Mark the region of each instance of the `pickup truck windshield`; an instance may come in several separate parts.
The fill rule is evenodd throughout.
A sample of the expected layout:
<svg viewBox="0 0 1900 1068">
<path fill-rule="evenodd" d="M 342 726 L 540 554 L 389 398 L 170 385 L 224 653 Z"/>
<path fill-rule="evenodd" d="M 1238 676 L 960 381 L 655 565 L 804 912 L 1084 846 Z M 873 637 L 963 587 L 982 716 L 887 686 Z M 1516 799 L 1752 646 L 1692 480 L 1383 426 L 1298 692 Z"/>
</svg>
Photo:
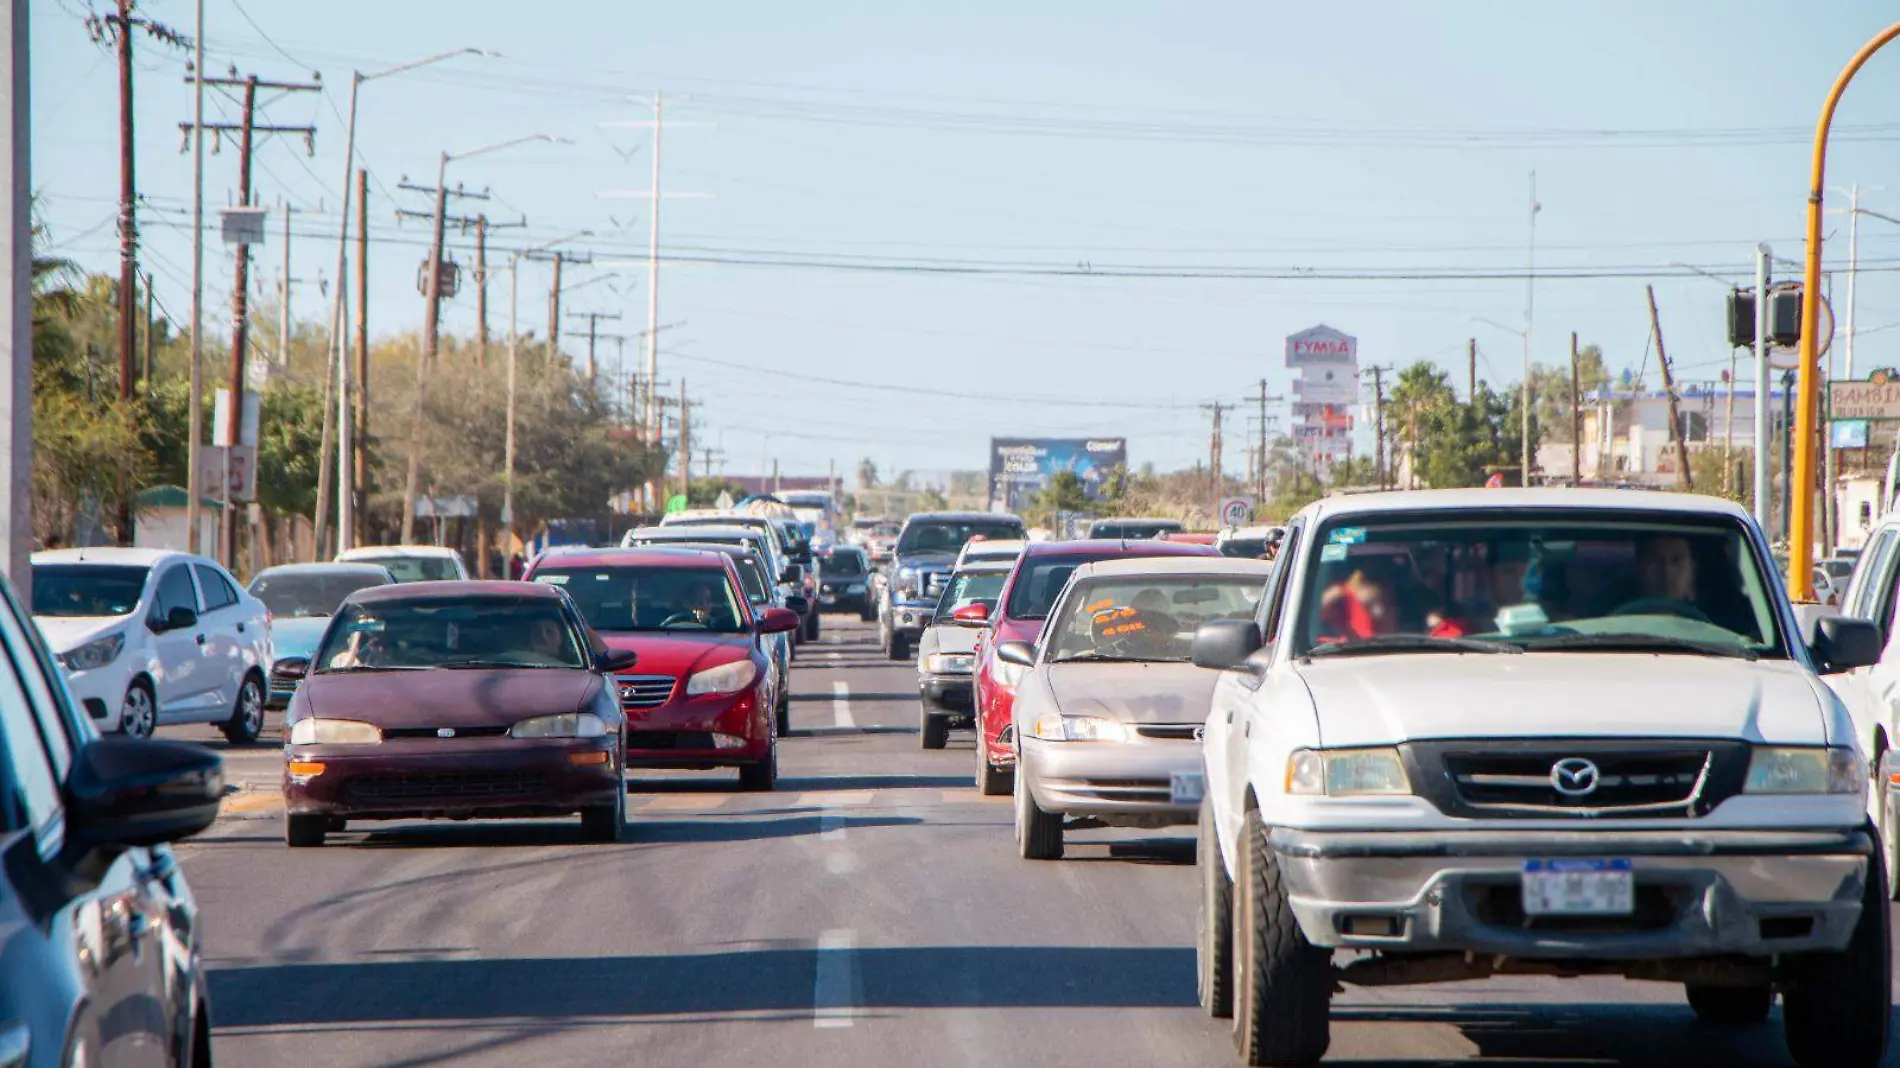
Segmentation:
<svg viewBox="0 0 1900 1068">
<path fill-rule="evenodd" d="M 895 550 L 899 555 L 922 552 L 958 553 L 973 538 L 980 535 L 990 540 L 1022 540 L 1027 536 L 1020 522 L 1009 520 L 974 520 L 968 521 L 930 520 L 909 524 L 903 530 Z"/>
<path fill-rule="evenodd" d="M 1687 655 L 1786 656 L 1772 584 L 1740 524 L 1726 517 L 1666 516 L 1634 512 L 1523 518 L 1495 514 L 1435 517 L 1351 518 L 1321 528 L 1309 551 L 1303 601 L 1293 614 L 1295 653 L 1360 651 L 1364 652 L 1475 651 L 1470 642 L 1508 643 L 1529 652 L 1622 651 Z M 1462 640 L 1433 643 L 1391 641 L 1396 636 Z"/>
</svg>

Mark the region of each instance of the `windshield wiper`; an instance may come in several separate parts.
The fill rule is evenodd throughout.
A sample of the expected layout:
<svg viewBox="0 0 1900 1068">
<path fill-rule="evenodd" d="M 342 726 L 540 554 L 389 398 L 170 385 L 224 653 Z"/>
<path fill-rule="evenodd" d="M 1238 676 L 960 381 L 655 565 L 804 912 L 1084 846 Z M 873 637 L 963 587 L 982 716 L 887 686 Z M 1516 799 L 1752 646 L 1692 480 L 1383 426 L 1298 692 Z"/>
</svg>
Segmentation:
<svg viewBox="0 0 1900 1068">
<path fill-rule="evenodd" d="M 1052 658 L 1049 663 L 1064 663 L 1074 661 L 1120 662 L 1135 663 L 1182 662 L 1176 658 L 1144 657 L 1113 655 L 1097 650 L 1087 650 Z"/>
<path fill-rule="evenodd" d="M 1671 636 L 1643 634 L 1589 634 L 1575 633 L 1532 639 L 1525 642 L 1523 648 L 1528 651 L 1563 651 L 1567 650 L 1606 651 L 1671 652 L 1742 659 L 1753 661 L 1761 657 L 1758 651 L 1741 645 Z"/>
<path fill-rule="evenodd" d="M 396 671 L 423 670 L 423 665 L 399 665 L 387 664 L 383 665 L 361 664 L 355 664 L 322 668 L 312 673 L 316 674 L 330 674 L 334 673 Z"/>
<path fill-rule="evenodd" d="M 1395 634 L 1313 646 L 1302 655 L 1301 659 L 1325 656 L 1348 656 L 1394 652 L 1440 652 L 1500 654 L 1514 654 L 1522 652 L 1516 645 L 1479 639 L 1408 634 Z"/>
<path fill-rule="evenodd" d="M 565 666 L 560 665 L 474 659 L 444 662 L 428 665 L 433 668 L 448 669 L 507 669 L 530 668 L 552 668 Z"/>
</svg>

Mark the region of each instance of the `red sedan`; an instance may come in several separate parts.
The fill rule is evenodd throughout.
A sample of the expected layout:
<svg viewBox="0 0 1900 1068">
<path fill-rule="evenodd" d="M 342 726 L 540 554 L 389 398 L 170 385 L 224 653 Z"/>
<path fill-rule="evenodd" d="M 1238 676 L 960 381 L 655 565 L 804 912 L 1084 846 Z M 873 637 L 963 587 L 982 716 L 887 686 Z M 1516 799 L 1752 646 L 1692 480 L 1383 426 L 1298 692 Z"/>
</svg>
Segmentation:
<svg viewBox="0 0 1900 1068">
<path fill-rule="evenodd" d="M 618 698 L 627 722 L 626 762 L 629 767 L 688 769 L 737 768 L 742 790 L 771 790 L 777 773 L 776 707 L 779 683 L 761 637 L 797 628 L 798 614 L 775 606 L 754 611 L 728 553 L 649 548 L 558 550 L 537 558 L 524 577 L 531 582 L 561 587 L 608 648 L 638 655 L 637 669 L 616 675 Z"/>
<path fill-rule="evenodd" d="M 998 660 L 994 650 L 999 643 L 1010 641 L 1036 642 L 1051 607 L 1077 567 L 1096 560 L 1162 556 L 1219 556 L 1218 550 L 1206 545 L 1147 539 L 1141 540 L 1089 540 L 1030 543 L 1018 558 L 977 641 L 975 671 L 976 785 L 983 795 L 1007 795 L 1013 789 L 1014 747 L 1005 733 L 1011 724 L 1015 687 L 1025 669 Z"/>
</svg>

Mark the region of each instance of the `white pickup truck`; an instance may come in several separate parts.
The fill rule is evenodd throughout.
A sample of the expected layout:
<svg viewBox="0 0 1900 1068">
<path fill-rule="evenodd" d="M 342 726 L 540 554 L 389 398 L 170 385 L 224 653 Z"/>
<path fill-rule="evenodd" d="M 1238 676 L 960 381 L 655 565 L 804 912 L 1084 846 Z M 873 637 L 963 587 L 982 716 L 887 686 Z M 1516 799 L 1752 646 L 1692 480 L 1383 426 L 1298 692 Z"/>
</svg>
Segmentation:
<svg viewBox="0 0 1900 1068">
<path fill-rule="evenodd" d="M 1289 523 L 1279 567 L 1254 620 L 1208 622 L 1195 634 L 1193 661 L 1221 672 L 1205 729 L 1206 800 L 1201 811 L 1199 983 L 1203 1007 L 1233 1020 L 1237 1048 L 1247 1065 L 1311 1064 L 1328 1050 L 1330 1000 L 1337 983 L 1378 986 L 1522 975 L 1608 975 L 1681 984 L 1696 1016 L 1718 1026 L 1762 1021 L 1780 994 L 1788 1049 L 1800 1065 L 1877 1065 L 1886 1045 L 1891 987 L 1885 864 L 1868 819 L 1868 767 L 1846 709 L 1819 676 L 1871 664 L 1881 653 L 1879 628 L 1859 619 L 1822 619 L 1805 645 L 1760 531 L 1742 510 L 1716 498 L 1597 490 L 1469 490 L 1338 497 L 1312 504 Z"/>
</svg>

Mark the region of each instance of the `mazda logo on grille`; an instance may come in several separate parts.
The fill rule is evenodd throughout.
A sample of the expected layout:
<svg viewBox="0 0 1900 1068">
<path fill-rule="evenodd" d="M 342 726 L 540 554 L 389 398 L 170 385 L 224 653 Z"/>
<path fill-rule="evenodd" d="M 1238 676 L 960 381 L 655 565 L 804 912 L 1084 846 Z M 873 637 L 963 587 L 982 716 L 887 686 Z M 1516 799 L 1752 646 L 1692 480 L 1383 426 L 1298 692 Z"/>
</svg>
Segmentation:
<svg viewBox="0 0 1900 1068">
<path fill-rule="evenodd" d="M 1198 743 L 1204 741 L 1205 731 L 1205 725 L 1199 725 L 1193 728 L 1192 737 Z"/>
<path fill-rule="evenodd" d="M 1553 787 L 1557 792 L 1567 797 L 1582 797 L 1593 793 L 1600 784 L 1601 775 L 1597 764 L 1585 758 L 1573 757 L 1560 760 L 1551 766 L 1550 780 Z"/>
<path fill-rule="evenodd" d="M 456 731 L 452 728 L 444 727 L 437 729 L 436 733 L 437 737 L 446 739 L 455 737 Z"/>
</svg>

